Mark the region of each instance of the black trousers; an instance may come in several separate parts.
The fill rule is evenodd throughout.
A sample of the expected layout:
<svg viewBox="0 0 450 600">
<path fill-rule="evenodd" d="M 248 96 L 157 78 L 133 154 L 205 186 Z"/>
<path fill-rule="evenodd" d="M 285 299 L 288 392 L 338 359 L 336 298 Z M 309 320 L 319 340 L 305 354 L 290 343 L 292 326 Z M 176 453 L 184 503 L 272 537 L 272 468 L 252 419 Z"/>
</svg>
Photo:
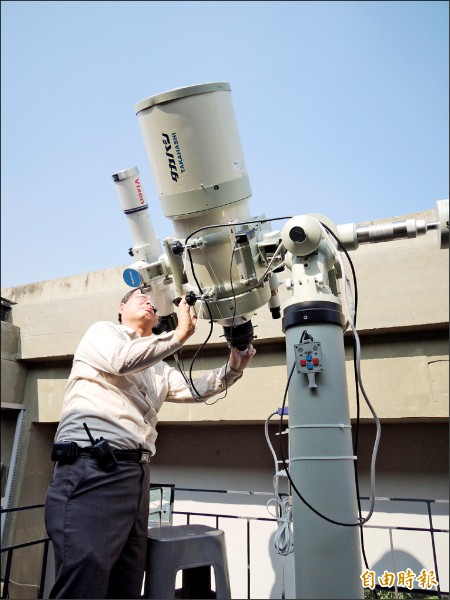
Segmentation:
<svg viewBox="0 0 450 600">
<path fill-rule="evenodd" d="M 123 599 L 140 598 L 145 567 L 148 525 L 150 477 L 150 463 L 120 462 L 112 473 L 101 470 L 94 458 L 81 456 L 75 463 L 55 466 L 54 476 L 47 493 L 45 504 L 45 522 L 48 534 L 53 544 L 55 559 L 55 582 L 49 598 L 86 599 L 119 598 Z"/>
</svg>

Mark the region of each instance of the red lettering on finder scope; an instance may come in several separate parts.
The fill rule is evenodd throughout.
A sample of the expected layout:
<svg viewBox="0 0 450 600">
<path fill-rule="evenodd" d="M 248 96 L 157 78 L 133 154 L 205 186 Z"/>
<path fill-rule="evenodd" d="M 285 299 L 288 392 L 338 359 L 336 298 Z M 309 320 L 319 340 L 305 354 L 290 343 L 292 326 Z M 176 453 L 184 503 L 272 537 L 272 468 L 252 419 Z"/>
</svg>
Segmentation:
<svg viewBox="0 0 450 600">
<path fill-rule="evenodd" d="M 138 177 L 135 181 L 137 193 L 138 193 L 139 200 L 141 205 L 144 205 L 145 203 L 144 197 L 142 192 L 141 189 L 139 178 Z"/>
</svg>

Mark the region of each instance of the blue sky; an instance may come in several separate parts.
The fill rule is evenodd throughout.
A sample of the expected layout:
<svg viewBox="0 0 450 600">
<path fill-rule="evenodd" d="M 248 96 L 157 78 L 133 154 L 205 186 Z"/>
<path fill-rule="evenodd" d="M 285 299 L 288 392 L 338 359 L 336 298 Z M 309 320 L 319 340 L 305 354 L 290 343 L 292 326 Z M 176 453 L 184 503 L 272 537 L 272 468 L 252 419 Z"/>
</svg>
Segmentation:
<svg viewBox="0 0 450 600">
<path fill-rule="evenodd" d="M 397 216 L 434 207 L 436 200 L 448 198 L 449 67 L 448 3 L 439 1 L 397 2 L 239 2 L 121 2 L 40 2 L 5 1 L 1 3 L 2 288 L 95 271 L 132 263 L 127 251 L 133 243 L 110 175 L 121 169 L 138 166 L 157 235 L 162 240 L 173 232 L 172 222 L 164 217 L 133 107 L 139 100 L 178 87 L 217 81 L 229 81 L 253 194 L 249 202 L 251 214 L 272 218 L 320 211 L 338 224 Z"/>
</svg>

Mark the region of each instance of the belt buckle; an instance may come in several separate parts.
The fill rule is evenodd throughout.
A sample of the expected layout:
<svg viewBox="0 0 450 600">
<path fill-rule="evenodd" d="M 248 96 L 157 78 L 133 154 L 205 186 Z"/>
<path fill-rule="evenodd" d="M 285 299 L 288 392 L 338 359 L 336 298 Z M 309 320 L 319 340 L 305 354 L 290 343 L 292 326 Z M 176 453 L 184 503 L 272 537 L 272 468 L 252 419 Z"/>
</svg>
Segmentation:
<svg viewBox="0 0 450 600">
<path fill-rule="evenodd" d="M 142 453 L 141 458 L 139 462 L 144 463 L 149 463 L 150 461 L 150 454 L 148 453 Z"/>
</svg>

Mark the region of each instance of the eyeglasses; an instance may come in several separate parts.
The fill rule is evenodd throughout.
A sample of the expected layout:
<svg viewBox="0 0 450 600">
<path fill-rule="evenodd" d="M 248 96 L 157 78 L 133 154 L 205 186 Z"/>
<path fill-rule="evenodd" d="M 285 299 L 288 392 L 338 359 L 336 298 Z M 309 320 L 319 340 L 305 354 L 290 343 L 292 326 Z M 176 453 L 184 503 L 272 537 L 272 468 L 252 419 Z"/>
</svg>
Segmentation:
<svg viewBox="0 0 450 600">
<path fill-rule="evenodd" d="M 132 295 L 129 300 L 135 300 L 140 303 L 143 304 L 151 304 L 150 298 L 147 295 L 143 294 L 135 294 L 137 295 Z"/>
</svg>

